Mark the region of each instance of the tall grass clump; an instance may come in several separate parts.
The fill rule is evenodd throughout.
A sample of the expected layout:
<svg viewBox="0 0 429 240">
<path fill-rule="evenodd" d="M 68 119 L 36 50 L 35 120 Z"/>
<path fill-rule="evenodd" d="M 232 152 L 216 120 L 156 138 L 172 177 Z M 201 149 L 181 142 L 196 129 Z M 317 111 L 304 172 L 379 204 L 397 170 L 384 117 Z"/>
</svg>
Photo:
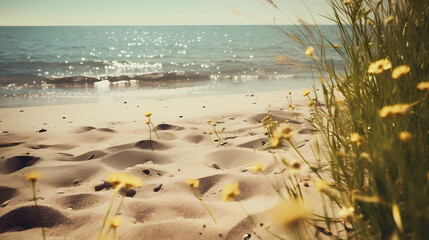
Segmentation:
<svg viewBox="0 0 429 240">
<path fill-rule="evenodd" d="M 429 232 L 429 101 L 429 0 L 327 0 L 332 8 L 332 16 L 327 17 L 337 25 L 340 34 L 338 42 L 325 38 L 317 26 L 309 26 L 301 21 L 301 26 L 297 26 L 298 34 L 284 33 L 302 45 L 303 56 L 307 58 L 308 65 L 320 79 L 310 95 L 314 94 L 310 124 L 320 132 L 316 138 L 321 140 L 315 147 L 316 159 L 315 163 L 308 163 L 319 179 L 314 181 L 326 202 L 323 216 L 315 217 L 324 222 L 326 229 L 323 233 L 345 239 L 427 239 Z M 347 66 L 343 69 L 337 69 L 327 52 L 333 50 L 341 56 Z M 274 1 L 266 1 L 275 8 L 279 9 Z M 327 161 L 328 167 L 321 168 L 322 161 Z M 312 225 L 321 224 L 314 220 Z M 317 88 L 321 89 L 323 94 L 317 92 Z"/>
</svg>

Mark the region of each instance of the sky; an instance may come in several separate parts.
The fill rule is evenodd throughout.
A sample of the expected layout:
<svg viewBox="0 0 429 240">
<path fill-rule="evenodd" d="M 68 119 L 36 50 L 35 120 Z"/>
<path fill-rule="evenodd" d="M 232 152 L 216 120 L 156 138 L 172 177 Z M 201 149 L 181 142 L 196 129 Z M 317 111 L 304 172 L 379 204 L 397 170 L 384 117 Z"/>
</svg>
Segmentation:
<svg viewBox="0 0 429 240">
<path fill-rule="evenodd" d="M 274 24 L 274 19 L 277 24 L 290 24 L 298 18 L 303 19 L 308 23 L 314 23 L 311 16 L 300 0 L 274 0 L 282 11 L 281 13 L 262 0 L 0 0 L 0 26 L 23 26 L 92 25 L 235 25 L 258 24 Z M 318 24 L 331 24 L 324 16 L 329 16 L 330 8 L 324 0 L 305 0 Z"/>
</svg>

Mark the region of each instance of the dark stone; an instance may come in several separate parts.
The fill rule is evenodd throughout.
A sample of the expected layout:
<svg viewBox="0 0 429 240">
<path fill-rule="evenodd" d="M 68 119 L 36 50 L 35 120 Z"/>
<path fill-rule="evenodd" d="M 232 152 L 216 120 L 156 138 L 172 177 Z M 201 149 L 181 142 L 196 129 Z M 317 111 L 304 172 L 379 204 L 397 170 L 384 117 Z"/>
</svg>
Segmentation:
<svg viewBox="0 0 429 240">
<path fill-rule="evenodd" d="M 95 191 L 100 191 L 104 189 L 108 190 L 114 186 L 110 183 L 111 182 L 105 181 L 104 182 L 95 186 L 94 187 Z"/>
<path fill-rule="evenodd" d="M 42 129 L 38 131 L 39 133 L 48 131 L 46 129 Z"/>
<path fill-rule="evenodd" d="M 92 155 L 89 155 L 91 156 L 87 159 L 89 160 L 93 159 L 95 156 L 93 153 Z"/>
<path fill-rule="evenodd" d="M 148 169 L 143 169 L 142 172 L 147 175 L 151 174 L 150 173 L 150 170 Z"/>
<path fill-rule="evenodd" d="M 214 163 L 212 164 L 210 164 L 209 167 L 217 169 L 221 169 L 221 168 L 218 164 Z"/>
<path fill-rule="evenodd" d="M 162 184 L 158 185 L 158 186 L 154 188 L 154 192 L 159 192 L 161 189 L 163 185 L 164 184 Z"/>
<path fill-rule="evenodd" d="M 128 189 L 130 190 L 126 191 L 126 197 L 132 197 L 136 194 L 136 190 L 132 189 Z"/>
</svg>

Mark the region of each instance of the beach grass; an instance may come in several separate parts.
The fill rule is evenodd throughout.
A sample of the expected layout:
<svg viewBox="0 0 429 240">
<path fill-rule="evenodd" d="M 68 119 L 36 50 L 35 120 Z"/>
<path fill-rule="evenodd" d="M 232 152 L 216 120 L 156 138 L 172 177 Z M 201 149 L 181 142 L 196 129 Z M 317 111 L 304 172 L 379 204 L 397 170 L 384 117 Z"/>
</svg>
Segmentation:
<svg viewBox="0 0 429 240">
<path fill-rule="evenodd" d="M 329 0 L 334 15 L 328 17 L 338 26 L 341 44 L 332 42 L 320 34 L 316 24 L 316 30 L 302 21 L 298 27 L 299 34 L 285 33 L 291 38 L 301 44 L 308 59 L 308 63 L 315 76 L 319 76 L 313 89 L 304 93 L 312 102 L 312 118 L 307 120 L 319 133 L 315 137 L 321 140 L 314 145 L 316 162 L 327 161 L 328 166 L 323 168 L 317 164 L 307 162 L 319 179 L 314 182 L 316 187 L 327 200 L 324 205 L 324 213 L 308 223 L 320 231 L 319 220 L 324 220 L 326 229 L 322 233 L 344 239 L 424 239 L 428 236 L 429 216 L 429 129 L 428 85 L 429 77 L 429 1 L 411 1 Z M 346 69 L 337 69 L 326 52 L 328 48 L 334 48 L 346 63 Z M 267 2 L 278 9 L 274 1 Z"/>
</svg>

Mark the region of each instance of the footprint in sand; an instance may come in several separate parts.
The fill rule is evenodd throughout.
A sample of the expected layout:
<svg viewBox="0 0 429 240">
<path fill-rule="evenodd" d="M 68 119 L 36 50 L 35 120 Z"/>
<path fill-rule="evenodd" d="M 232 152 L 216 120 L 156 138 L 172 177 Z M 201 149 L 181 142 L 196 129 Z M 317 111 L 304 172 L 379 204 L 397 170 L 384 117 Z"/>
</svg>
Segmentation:
<svg viewBox="0 0 429 240">
<path fill-rule="evenodd" d="M 0 205 L 12 198 L 17 194 L 17 189 L 13 188 L 6 187 L 4 186 L 0 186 Z"/>
<path fill-rule="evenodd" d="M 80 194 L 78 194 L 60 197 L 57 201 L 58 204 L 62 206 L 66 209 L 70 208 L 74 210 L 78 210 L 85 209 L 93 207 L 102 203 L 106 200 L 101 197 L 94 194 L 84 193 Z"/>
<path fill-rule="evenodd" d="M 39 205 L 38 208 L 34 206 L 26 206 L 15 209 L 3 215 L 0 219 L 0 234 L 9 231 L 22 231 L 34 228 L 46 227 L 49 228 L 59 225 L 67 225 L 71 223 L 71 220 L 66 217 L 59 211 L 51 207 L 43 206 Z"/>
<path fill-rule="evenodd" d="M 34 165 L 40 158 L 39 157 L 29 156 L 16 156 L 6 160 L 1 166 L 0 164 L 0 172 L 7 174 L 12 173 L 26 167 Z"/>
</svg>

